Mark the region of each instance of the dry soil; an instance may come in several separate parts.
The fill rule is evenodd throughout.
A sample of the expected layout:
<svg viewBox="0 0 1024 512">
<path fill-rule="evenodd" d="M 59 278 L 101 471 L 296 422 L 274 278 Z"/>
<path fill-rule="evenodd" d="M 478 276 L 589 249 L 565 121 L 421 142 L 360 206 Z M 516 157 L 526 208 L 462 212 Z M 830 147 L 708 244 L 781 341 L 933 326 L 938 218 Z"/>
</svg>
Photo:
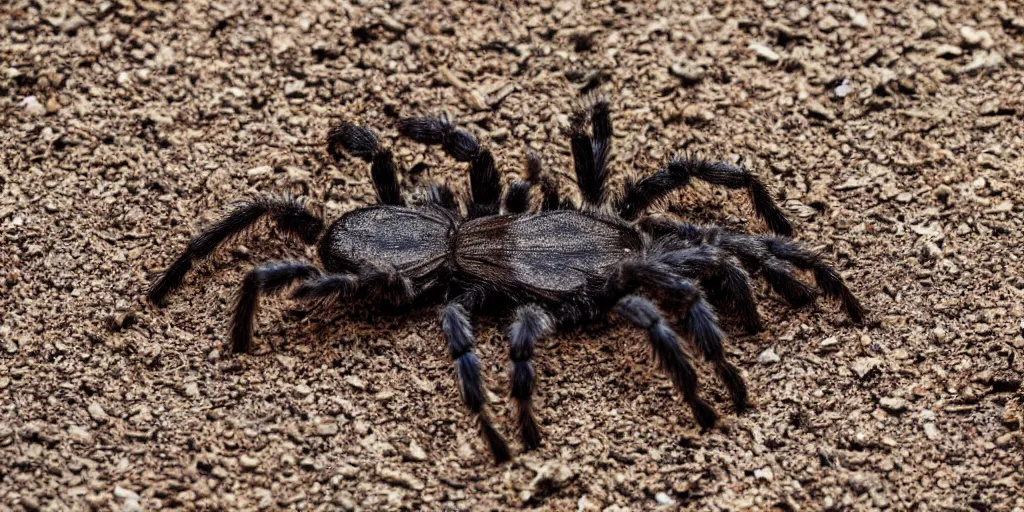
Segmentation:
<svg viewBox="0 0 1024 512">
<path fill-rule="evenodd" d="M 0 7 L 0 510 L 276 509 L 452 509 L 635 510 L 662 509 L 1022 510 L 1024 270 L 1020 248 L 1024 239 L 1024 7 L 1018 2 L 785 1 L 537 2 L 132 1 L 12 1 Z M 226 318 L 242 272 L 263 260 L 314 255 L 268 235 L 241 239 L 193 275 L 165 310 L 155 310 L 141 299 L 146 285 L 226 205 L 254 194 L 290 192 L 307 196 L 331 217 L 372 200 L 367 167 L 359 161 L 329 162 L 322 143 L 330 124 L 343 119 L 377 126 L 407 169 L 422 161 L 429 167 L 406 183 L 445 181 L 464 188 L 465 171 L 439 154 L 393 138 L 395 116 L 448 112 L 493 148 L 506 181 L 521 171 L 525 144 L 536 148 L 569 191 L 566 115 L 582 93 L 607 93 L 615 110 L 615 179 L 652 171 L 680 150 L 746 163 L 771 184 L 798 225 L 797 239 L 831 257 L 871 312 L 868 326 L 852 327 L 831 303 L 793 311 L 759 284 L 758 297 L 768 328 L 746 337 L 730 325 L 730 354 L 748 378 L 758 406 L 737 418 L 708 368 L 702 367 L 704 393 L 725 413 L 722 427 L 702 435 L 669 383 L 651 363 L 643 335 L 621 325 L 552 337 L 539 347 L 537 402 L 545 436 L 543 447 L 495 467 L 458 399 L 433 311 L 404 318 L 311 322 L 284 301 L 269 303 L 259 317 L 256 354 L 237 356 L 226 351 Z M 673 198 L 671 212 L 683 218 L 761 232 L 743 194 L 696 185 Z M 478 330 L 493 413 L 511 439 L 505 342 L 497 321 Z"/>
</svg>

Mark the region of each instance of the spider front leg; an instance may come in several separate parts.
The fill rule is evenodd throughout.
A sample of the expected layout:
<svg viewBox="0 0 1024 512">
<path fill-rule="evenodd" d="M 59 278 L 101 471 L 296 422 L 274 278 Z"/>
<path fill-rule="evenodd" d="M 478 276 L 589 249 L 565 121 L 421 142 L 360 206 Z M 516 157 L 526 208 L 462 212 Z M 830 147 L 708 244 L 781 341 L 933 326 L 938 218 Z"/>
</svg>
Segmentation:
<svg viewBox="0 0 1024 512">
<path fill-rule="evenodd" d="M 340 167 L 341 148 L 353 156 L 361 159 L 371 164 L 371 175 L 379 204 L 402 206 L 406 203 L 401 195 L 397 174 L 397 168 L 394 162 L 391 150 L 383 147 L 375 133 L 369 128 L 348 123 L 341 123 L 330 130 L 328 137 L 328 151 Z"/>
<path fill-rule="evenodd" d="M 666 292 L 667 298 L 678 305 L 685 313 L 684 325 L 686 334 L 689 335 L 706 360 L 712 363 L 719 378 L 727 387 L 737 412 L 741 413 L 749 407 L 748 391 L 739 369 L 726 358 L 723 345 L 724 335 L 718 326 L 717 318 L 701 292 L 693 283 L 681 278 L 670 268 L 656 261 L 631 261 L 622 266 L 618 278 L 622 287 L 642 286 Z"/>
<path fill-rule="evenodd" d="M 682 393 L 684 399 L 690 407 L 699 425 L 706 430 L 712 428 L 717 421 L 718 414 L 710 404 L 698 396 L 698 378 L 690 359 L 676 335 L 666 323 L 657 308 L 648 300 L 635 295 L 628 295 L 619 300 L 615 308 L 616 312 L 636 326 L 646 330 L 654 353 L 662 368 L 669 376 L 677 390 Z"/>
<path fill-rule="evenodd" d="M 468 293 L 460 296 L 443 307 L 440 314 L 440 322 L 455 369 L 455 377 L 465 405 L 476 416 L 481 433 L 488 445 L 494 459 L 498 464 L 510 460 L 511 456 L 506 442 L 493 426 L 485 408 L 485 394 L 480 373 L 480 362 L 473 350 L 475 342 L 467 306 L 471 309 L 478 302 L 474 293 Z"/>
<path fill-rule="evenodd" d="M 259 295 L 273 294 L 278 292 L 296 281 L 319 275 L 320 271 L 315 267 L 305 263 L 282 261 L 274 261 L 259 266 L 248 272 L 244 278 L 235 306 L 232 318 L 231 331 L 232 344 L 234 353 L 245 353 L 250 350 L 253 328 L 253 320 L 259 305 Z"/>
<path fill-rule="evenodd" d="M 706 245 L 673 249 L 666 243 L 665 251 L 652 257 L 683 277 L 699 280 L 703 288 L 711 293 L 711 298 L 719 303 L 730 305 L 737 315 L 748 333 L 756 333 L 762 329 L 762 324 L 749 282 L 749 277 L 733 256 L 718 247 Z"/>
<path fill-rule="evenodd" d="M 698 158 L 675 158 L 663 169 L 636 181 L 627 182 L 625 191 L 617 206 L 620 216 L 627 220 L 634 220 L 653 204 L 673 191 L 687 186 L 693 177 L 708 183 L 734 189 L 746 189 L 754 205 L 757 215 L 763 219 L 774 233 L 789 236 L 792 232 L 792 225 L 775 202 L 763 181 L 753 173 L 741 167 L 725 162 L 714 162 Z"/>
<path fill-rule="evenodd" d="M 761 241 L 769 253 L 778 258 L 789 262 L 802 269 L 811 271 L 820 290 L 826 296 L 840 301 L 844 310 L 852 321 L 856 324 L 863 323 L 865 314 L 863 306 L 848 288 L 839 272 L 825 261 L 819 253 L 809 251 L 794 241 L 780 237 L 762 237 Z"/>
<path fill-rule="evenodd" d="M 540 431 L 533 414 L 532 403 L 532 396 L 535 385 L 535 372 L 532 362 L 536 342 L 551 331 L 553 324 L 551 316 L 537 305 L 528 305 L 517 308 L 513 322 L 508 330 L 509 348 L 509 356 L 512 362 L 510 369 L 511 395 L 517 406 L 517 422 L 525 449 L 530 451 L 540 445 Z"/>
<path fill-rule="evenodd" d="M 472 218 L 498 213 L 502 188 L 500 177 L 490 150 L 481 146 L 474 136 L 468 132 L 459 128 L 446 117 L 411 117 L 399 119 L 397 127 L 400 134 L 424 145 L 440 145 L 446 154 L 460 162 L 469 162 L 470 183 L 471 195 L 468 216 Z"/>
<path fill-rule="evenodd" d="M 683 243 L 692 246 L 707 245 L 719 248 L 736 256 L 751 273 L 759 272 L 769 284 L 773 290 L 795 306 L 802 306 L 813 302 L 819 293 L 840 302 L 845 312 L 856 325 L 864 322 L 865 311 L 860 302 L 847 286 L 838 271 L 826 261 L 821 254 L 807 249 L 797 242 L 786 237 L 771 235 L 758 235 L 728 231 L 720 228 L 709 228 L 677 223 L 663 219 L 645 218 L 640 224 L 643 230 L 657 237 L 673 237 Z M 793 266 L 813 273 L 818 290 L 797 278 Z"/>
</svg>

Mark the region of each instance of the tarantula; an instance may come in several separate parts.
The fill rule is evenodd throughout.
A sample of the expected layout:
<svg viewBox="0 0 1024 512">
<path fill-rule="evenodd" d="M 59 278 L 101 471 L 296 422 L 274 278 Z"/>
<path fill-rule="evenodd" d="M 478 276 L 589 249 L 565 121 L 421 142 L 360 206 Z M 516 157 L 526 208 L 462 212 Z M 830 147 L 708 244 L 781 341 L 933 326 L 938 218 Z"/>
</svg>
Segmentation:
<svg viewBox="0 0 1024 512">
<path fill-rule="evenodd" d="M 641 290 L 658 294 L 673 312 L 680 311 L 678 327 L 715 370 L 729 392 L 737 413 L 749 407 L 748 392 L 739 369 L 726 359 L 722 334 L 709 300 L 736 315 L 746 331 L 758 331 L 762 325 L 750 288 L 748 272 L 760 274 L 778 294 L 797 307 L 811 302 L 820 294 L 839 300 L 853 322 L 860 323 L 865 313 L 838 273 L 819 256 L 786 237 L 793 229 L 760 179 L 739 165 L 682 157 L 639 181 L 628 181 L 618 199 L 610 200 L 606 187 L 613 130 L 606 99 L 583 103 L 571 117 L 569 136 L 581 206 L 560 195 L 557 187 L 540 173 L 540 160 L 533 154 L 527 156 L 527 179 L 512 184 L 505 194 L 491 152 L 446 118 L 405 118 L 397 121 L 400 135 L 426 145 L 439 145 L 448 156 L 469 164 L 470 195 L 464 202 L 446 185 L 431 185 L 422 204 L 408 205 L 400 189 L 393 156 L 371 129 L 342 122 L 328 133 L 328 151 L 340 166 L 344 151 L 369 163 L 378 204 L 350 211 L 326 227 L 323 218 L 294 198 L 261 198 L 244 203 L 191 240 L 183 254 L 151 285 L 148 296 L 153 304 L 163 305 L 168 294 L 180 286 L 193 261 L 208 257 L 219 246 L 264 218 L 275 220 L 277 231 L 317 247 L 322 268 L 305 262 L 275 261 L 260 265 L 245 274 L 234 310 L 230 334 L 235 353 L 249 351 L 259 296 L 291 289 L 290 298 L 326 308 L 357 300 L 383 311 L 402 311 L 440 301 L 439 320 L 465 406 L 471 411 L 496 462 L 510 459 L 509 448 L 488 417 L 471 319 L 474 314 L 502 314 L 515 307 L 508 330 L 511 391 L 521 441 L 526 450 L 539 446 L 541 435 L 530 403 L 536 381 L 532 362 L 537 341 L 553 330 L 601 319 L 612 311 L 646 332 L 654 355 L 704 430 L 714 426 L 719 415 L 698 393 L 698 380 L 690 352 L 653 302 L 637 293 Z M 695 179 L 749 192 L 756 212 L 777 235 L 755 235 L 643 216 L 654 203 Z M 817 289 L 795 277 L 795 268 L 813 272 Z M 540 211 L 530 212 L 531 188 L 539 188 Z"/>
</svg>

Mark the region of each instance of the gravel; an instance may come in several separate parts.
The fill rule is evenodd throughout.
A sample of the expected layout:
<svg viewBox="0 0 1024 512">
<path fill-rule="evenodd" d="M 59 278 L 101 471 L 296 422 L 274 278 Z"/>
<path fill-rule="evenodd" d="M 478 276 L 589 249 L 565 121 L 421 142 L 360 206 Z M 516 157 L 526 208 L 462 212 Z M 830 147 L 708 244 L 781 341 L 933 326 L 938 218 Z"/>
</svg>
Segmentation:
<svg viewBox="0 0 1024 512">
<path fill-rule="evenodd" d="M 1024 262 L 1014 248 L 1024 246 L 1024 82 L 1024 12 L 1018 2 L 729 2 L 595 3 L 549 0 L 529 3 L 439 2 L 38 2 L 11 0 L 0 6 L 0 450 L 0 510 L 503 510 L 790 509 L 811 510 L 1024 509 L 1024 390 Z M 509 403 L 504 319 L 485 320 L 476 328 L 491 412 L 516 453 L 512 463 L 494 468 L 460 399 L 433 310 L 399 318 L 311 319 L 280 297 L 261 303 L 254 354 L 231 354 L 228 315 L 244 271 L 267 260 L 313 258 L 315 253 L 257 230 L 201 265 L 162 311 L 143 302 L 146 284 L 225 206 L 256 193 L 291 193 L 307 197 L 330 218 L 369 202 L 373 192 L 367 165 L 350 159 L 334 166 L 322 147 L 328 127 L 341 119 L 375 126 L 405 169 L 425 164 L 410 185 L 441 181 L 466 189 L 466 166 L 394 138 L 395 116 L 448 112 L 492 149 L 504 180 L 521 172 L 525 145 L 536 149 L 569 193 L 572 157 L 564 133 L 571 104 L 590 91 L 609 95 L 614 111 L 613 187 L 683 151 L 744 163 L 767 181 L 796 221 L 796 238 L 832 260 L 871 312 L 867 327 L 852 327 L 829 301 L 793 310 L 756 277 L 755 292 L 767 329 L 744 336 L 722 308 L 728 356 L 746 376 L 755 408 L 737 417 L 711 366 L 697 360 L 702 392 L 723 414 L 723 427 L 704 433 L 652 360 L 644 336 L 621 323 L 548 337 L 537 347 L 535 408 L 545 437 L 540 449 L 523 454 Z M 668 201 L 673 216 L 761 233 L 745 194 L 696 183 Z M 768 351 L 786 356 L 782 362 L 761 363 Z"/>
</svg>

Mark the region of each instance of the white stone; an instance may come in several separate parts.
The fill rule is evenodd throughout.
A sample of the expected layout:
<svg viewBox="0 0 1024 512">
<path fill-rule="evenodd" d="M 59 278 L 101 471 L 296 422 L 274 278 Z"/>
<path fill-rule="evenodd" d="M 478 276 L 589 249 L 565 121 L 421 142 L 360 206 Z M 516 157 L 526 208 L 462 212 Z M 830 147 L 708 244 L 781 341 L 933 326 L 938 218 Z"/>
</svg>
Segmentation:
<svg viewBox="0 0 1024 512">
<path fill-rule="evenodd" d="M 759 363 L 766 364 L 771 364 L 778 363 L 781 359 L 779 355 L 775 352 L 773 348 L 768 348 L 759 355 L 757 359 Z"/>
<path fill-rule="evenodd" d="M 115 486 L 114 492 L 114 496 L 118 499 L 123 500 L 130 500 L 139 501 L 141 498 L 136 492 L 126 488 L 119 486 Z"/>
<path fill-rule="evenodd" d="M 44 105 L 40 103 L 35 96 L 27 96 L 22 100 L 21 105 L 30 115 L 41 116 L 46 113 L 46 109 Z"/>
<path fill-rule="evenodd" d="M 749 47 L 757 56 L 771 63 L 777 63 L 781 57 L 772 49 L 760 43 L 751 43 Z"/>
</svg>

